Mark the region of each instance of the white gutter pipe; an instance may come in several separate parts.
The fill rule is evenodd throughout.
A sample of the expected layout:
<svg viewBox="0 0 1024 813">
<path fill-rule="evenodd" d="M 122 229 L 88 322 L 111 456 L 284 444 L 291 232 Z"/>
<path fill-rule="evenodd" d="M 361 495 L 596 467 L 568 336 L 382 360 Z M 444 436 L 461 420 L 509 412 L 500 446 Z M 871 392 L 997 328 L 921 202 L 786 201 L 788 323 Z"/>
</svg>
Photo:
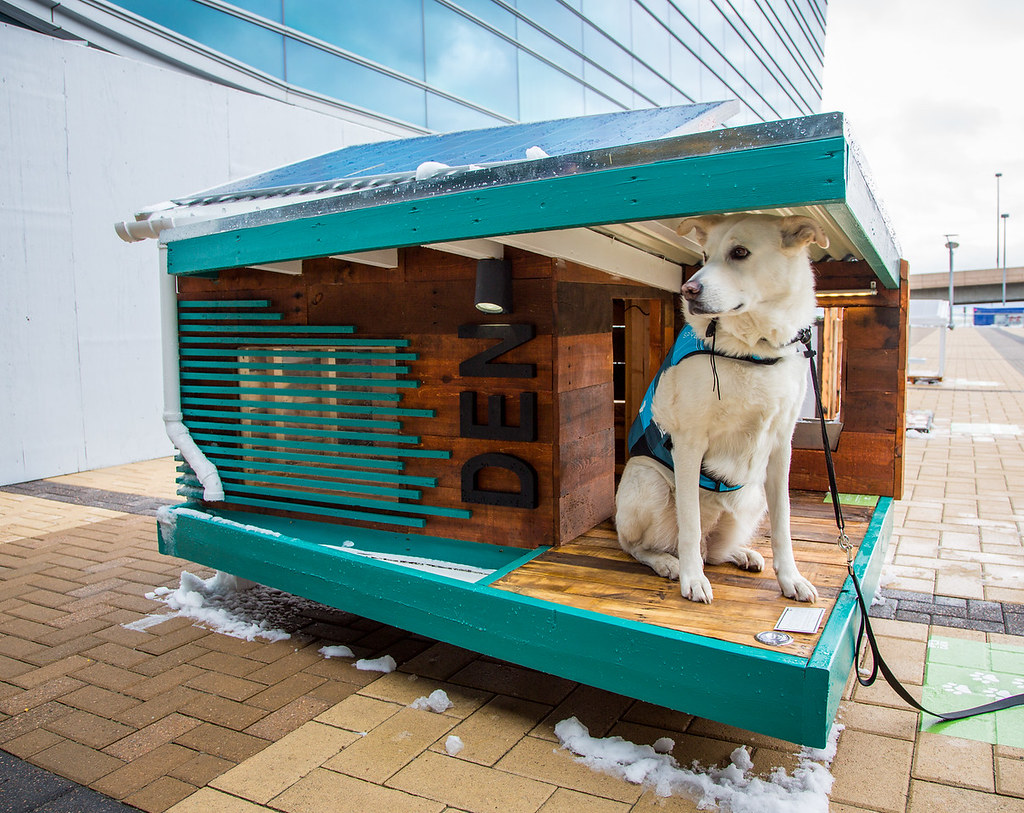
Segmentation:
<svg viewBox="0 0 1024 813">
<path fill-rule="evenodd" d="M 176 278 L 167 272 L 167 247 L 162 243 L 159 247 L 160 263 L 160 297 L 162 340 L 162 355 L 164 382 L 164 411 L 163 418 L 168 437 L 200 480 L 204 490 L 203 499 L 208 502 L 220 502 L 225 500 L 224 488 L 217 469 L 200 450 L 184 424 L 181 408 L 178 342 L 178 321 L 176 287 Z"/>
</svg>

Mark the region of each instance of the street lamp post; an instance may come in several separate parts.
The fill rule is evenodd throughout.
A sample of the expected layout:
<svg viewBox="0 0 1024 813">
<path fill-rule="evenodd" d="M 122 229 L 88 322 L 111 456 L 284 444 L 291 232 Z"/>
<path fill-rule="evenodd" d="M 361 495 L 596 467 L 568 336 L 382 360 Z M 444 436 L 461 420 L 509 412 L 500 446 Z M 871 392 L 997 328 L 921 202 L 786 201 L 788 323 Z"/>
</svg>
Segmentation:
<svg viewBox="0 0 1024 813">
<path fill-rule="evenodd" d="M 1001 216 L 1003 225 L 1002 256 L 1002 303 L 1005 308 L 1006 302 L 1007 263 L 1006 260 L 1006 227 L 1009 214 L 1004 212 Z"/>
<path fill-rule="evenodd" d="M 996 179 L 997 202 L 996 211 L 997 211 L 996 252 L 996 267 L 999 268 L 1000 256 L 1000 242 L 999 227 L 1001 206 L 1000 203 L 1000 180 L 1002 176 L 1001 171 L 994 174 Z"/>
<path fill-rule="evenodd" d="M 954 264 L 953 255 L 954 249 L 959 248 L 959 243 L 955 242 L 950 239 L 958 235 L 952 234 L 946 234 L 947 241 L 945 245 L 949 252 L 949 321 L 947 327 L 950 331 L 954 329 L 954 287 L 953 268 Z"/>
</svg>

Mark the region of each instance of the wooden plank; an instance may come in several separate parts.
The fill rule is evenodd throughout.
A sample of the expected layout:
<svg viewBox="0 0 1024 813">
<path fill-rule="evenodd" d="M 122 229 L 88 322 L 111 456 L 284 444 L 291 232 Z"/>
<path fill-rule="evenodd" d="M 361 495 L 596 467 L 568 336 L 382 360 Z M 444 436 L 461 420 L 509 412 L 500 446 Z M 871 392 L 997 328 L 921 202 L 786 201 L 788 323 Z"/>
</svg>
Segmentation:
<svg viewBox="0 0 1024 813">
<path fill-rule="evenodd" d="M 730 565 L 707 566 L 705 570 L 716 594 L 711 605 L 695 604 L 679 596 L 678 583 L 660 577 L 620 549 L 611 523 L 603 523 L 572 541 L 544 553 L 496 582 L 494 587 L 572 607 L 600 612 L 640 623 L 648 623 L 755 647 L 764 646 L 752 639 L 755 633 L 772 628 L 784 608 L 794 604 L 782 596 L 772 569 L 770 543 L 764 534 L 755 537 L 752 544 L 766 557 L 766 568 L 760 573 L 748 573 Z M 820 605 L 829 611 L 847 577 L 845 553 L 835 544 L 836 530 L 831 506 L 823 503 L 821 492 L 795 491 L 792 496 L 794 552 L 801 570 L 819 589 Z M 856 546 L 865 538 L 873 511 L 865 507 L 849 507 L 846 531 Z M 785 651 L 809 658 L 818 635 L 795 635 L 797 642 Z"/>
</svg>

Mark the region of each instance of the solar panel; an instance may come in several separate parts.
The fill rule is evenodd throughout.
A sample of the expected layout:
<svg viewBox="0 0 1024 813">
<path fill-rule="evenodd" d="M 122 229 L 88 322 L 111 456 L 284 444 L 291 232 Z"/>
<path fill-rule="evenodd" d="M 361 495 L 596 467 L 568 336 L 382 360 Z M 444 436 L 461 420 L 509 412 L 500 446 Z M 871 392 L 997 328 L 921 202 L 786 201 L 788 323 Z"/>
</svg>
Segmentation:
<svg viewBox="0 0 1024 813">
<path fill-rule="evenodd" d="M 432 135 L 355 145 L 291 164 L 213 188 L 177 202 L 218 195 L 256 195 L 271 189 L 367 176 L 415 171 L 424 162 L 435 161 L 452 167 L 527 159 L 526 149 L 539 146 L 549 157 L 583 151 L 639 143 L 717 126 L 735 111 L 735 102 L 710 102 L 696 104 L 619 112 Z"/>
</svg>

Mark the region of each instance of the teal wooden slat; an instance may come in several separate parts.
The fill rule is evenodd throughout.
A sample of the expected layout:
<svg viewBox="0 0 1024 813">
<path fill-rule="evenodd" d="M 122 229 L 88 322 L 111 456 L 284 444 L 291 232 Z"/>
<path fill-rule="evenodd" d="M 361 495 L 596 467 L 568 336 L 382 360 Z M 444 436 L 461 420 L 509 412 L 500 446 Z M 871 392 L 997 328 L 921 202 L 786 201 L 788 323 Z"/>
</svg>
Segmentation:
<svg viewBox="0 0 1024 813">
<path fill-rule="evenodd" d="M 304 506 L 300 504 L 289 504 L 287 510 L 299 513 L 328 516 L 374 523 L 415 528 L 425 528 L 426 520 L 419 517 L 402 517 L 371 512 L 340 509 L 324 506 Z M 232 497 L 231 502 L 235 504 L 282 509 L 281 502 L 251 497 Z"/>
<path fill-rule="evenodd" d="M 812 141 L 698 156 L 512 184 L 494 186 L 241 229 L 168 242 L 168 273 L 185 274 L 259 263 L 499 235 L 676 217 L 712 212 L 775 208 L 826 202 L 841 202 L 845 196 L 846 140 L 840 136 Z"/>
<path fill-rule="evenodd" d="M 398 473 L 403 465 L 392 461 L 381 461 L 392 465 L 378 467 L 380 471 L 370 471 L 344 467 L 366 464 L 361 458 L 339 458 L 321 455 L 261 452 L 256 450 L 244 450 L 218 449 L 206 453 L 207 458 L 216 465 L 225 465 L 229 467 L 242 467 L 259 464 L 267 471 L 293 471 L 312 474 L 321 473 L 345 479 L 372 482 L 385 482 L 429 488 L 437 487 L 437 478 L 402 474 Z M 316 466 L 304 466 L 302 462 L 314 463 Z"/>
<path fill-rule="evenodd" d="M 217 312 L 189 311 L 179 309 L 179 321 L 197 321 L 210 320 L 233 321 L 278 321 L 282 319 L 282 314 L 276 313 L 232 312 L 227 311 Z"/>
<path fill-rule="evenodd" d="M 327 326 L 287 325 L 235 325 L 198 324 L 194 325 L 180 325 L 179 330 L 183 333 L 214 332 L 240 332 L 240 329 L 250 333 L 315 335 L 324 334 L 352 334 L 356 329 L 352 326 Z"/>
<path fill-rule="evenodd" d="M 279 497 L 289 502 L 279 502 L 278 507 L 288 511 L 294 503 L 290 500 L 299 500 L 333 506 L 343 506 L 368 509 L 388 515 L 396 513 L 426 516 L 436 516 L 460 519 L 469 519 L 472 515 L 470 510 L 427 505 L 416 503 L 403 503 L 391 501 L 340 495 L 336 496 L 297 490 L 259 487 L 246 484 L 236 484 L 226 488 L 229 503 L 235 494 L 246 494 L 273 497 Z"/>
<path fill-rule="evenodd" d="M 339 453 L 362 455 L 377 455 L 383 457 L 396 457 L 438 459 L 450 459 L 451 451 L 420 449 L 412 449 L 375 445 L 357 445 L 322 443 L 302 441 L 281 441 L 269 438 L 244 437 L 205 432 L 194 432 L 191 436 L 197 440 L 212 441 L 256 447 L 282 448 L 304 450 L 335 451 Z"/>
<path fill-rule="evenodd" d="M 246 471 L 236 472 L 222 466 L 217 468 L 223 483 L 285 485 L 294 488 L 298 494 L 311 494 L 310 499 L 315 499 L 316 490 L 320 489 L 330 492 L 352 493 L 401 499 L 422 500 L 422 492 L 418 490 L 394 487 L 368 485 L 361 483 L 350 483 L 333 480 L 272 475 L 261 472 Z M 200 481 L 194 476 L 184 478 L 189 485 L 200 486 Z"/>
<path fill-rule="evenodd" d="M 301 437 L 312 437 L 347 440 L 360 440 L 372 443 L 386 443 L 417 444 L 421 441 L 418 436 L 384 433 L 330 430 L 275 426 L 268 424 L 234 421 L 229 423 L 213 421 L 188 421 L 189 430 L 194 428 L 272 434 Z"/>
<path fill-rule="evenodd" d="M 182 385 L 181 394 L 220 394 L 227 395 L 236 393 L 268 395 L 288 395 L 358 401 L 380 401 L 397 402 L 401 400 L 401 394 L 389 393 L 301 388 L 296 387 L 278 388 L 264 387 L 224 386 L 204 386 Z"/>
<path fill-rule="evenodd" d="M 295 403 L 251 400 L 239 398 L 235 399 L 219 399 L 203 395 L 189 394 L 182 398 L 183 405 L 195 406 L 218 405 L 246 407 L 250 406 L 271 409 L 288 409 L 295 413 L 312 411 L 321 412 L 337 412 L 349 414 L 378 415 L 386 415 L 394 417 L 419 417 L 432 418 L 435 414 L 434 410 L 370 405 Z M 269 393 L 261 388 L 260 393 L 265 395 Z M 332 394 L 332 398 L 337 396 Z"/>
<path fill-rule="evenodd" d="M 179 300 L 178 304 L 179 308 L 265 308 L 271 305 L 270 300 L 262 299 L 252 299 L 248 300 Z"/>
<path fill-rule="evenodd" d="M 250 370 L 270 370 L 339 373 L 363 373 L 389 375 L 408 374 L 410 368 L 406 366 L 394 365 L 316 364 L 302 364 L 285 362 L 275 363 L 260 363 L 232 361 L 205 361 L 181 359 L 181 370 L 224 369 L 234 370 L 240 367 Z"/>
<path fill-rule="evenodd" d="M 310 348 L 306 350 L 292 350 L 276 349 L 268 355 L 288 357 L 330 358 L 352 360 L 375 360 L 414 361 L 418 359 L 418 353 L 391 353 L 371 350 L 361 351 L 323 351 Z M 207 348 L 182 347 L 179 354 L 184 358 L 210 357 L 208 356 L 240 358 L 253 355 L 251 349 Z"/>
<path fill-rule="evenodd" d="M 183 412 L 186 418 L 210 417 L 239 420 L 270 419 L 277 422 L 334 426 L 358 429 L 373 429 L 385 431 L 401 431 L 401 422 L 369 419 L 336 418 L 295 414 L 276 414 L 272 413 L 223 409 L 205 409 L 185 408 Z M 291 408 L 291 404 L 282 404 L 281 408 Z M 225 402 L 235 407 L 239 402 Z"/>
<path fill-rule="evenodd" d="M 393 472 L 398 472 L 404 470 L 404 462 L 377 458 L 351 457 L 340 455 L 326 455 L 288 451 L 276 451 L 268 449 L 236 448 L 212 445 L 204 443 L 199 445 L 204 454 L 212 460 L 222 457 L 230 457 L 244 460 L 248 458 L 261 459 L 274 459 L 316 463 L 333 464 L 339 466 L 349 466 Z"/>
<path fill-rule="evenodd" d="M 259 355 L 275 355 L 277 346 L 271 337 L 223 337 L 199 335 L 179 335 L 179 342 L 186 344 L 213 344 L 246 345 L 246 354 Z M 326 337 L 318 338 L 292 337 L 281 337 L 278 342 L 287 341 L 288 346 L 347 347 L 408 347 L 408 340 L 344 338 L 330 339 Z"/>
<path fill-rule="evenodd" d="M 419 382 L 410 380 L 396 379 L 377 379 L 355 378 L 342 375 L 334 376 L 285 376 L 250 374 L 235 374 L 204 372 L 181 372 L 180 377 L 184 380 L 215 380 L 231 382 L 284 383 L 310 384 L 319 380 L 326 386 L 347 386 L 373 388 L 396 388 L 405 389 L 418 388 Z"/>
</svg>

